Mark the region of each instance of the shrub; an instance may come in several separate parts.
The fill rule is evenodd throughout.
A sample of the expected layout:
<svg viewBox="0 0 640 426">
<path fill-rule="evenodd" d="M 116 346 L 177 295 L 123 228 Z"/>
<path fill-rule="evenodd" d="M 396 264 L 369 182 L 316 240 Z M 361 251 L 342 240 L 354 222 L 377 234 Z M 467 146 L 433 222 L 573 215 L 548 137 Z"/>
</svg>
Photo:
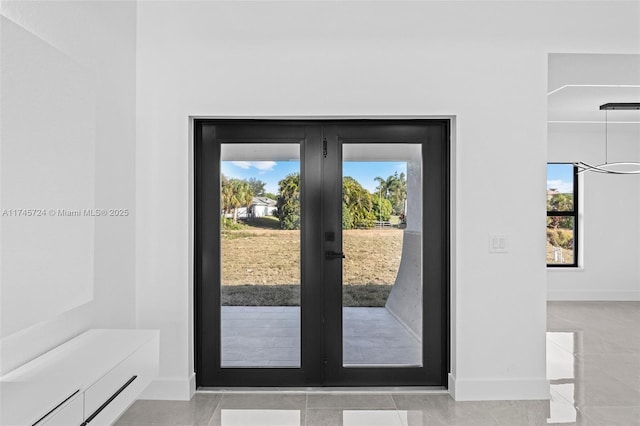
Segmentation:
<svg viewBox="0 0 640 426">
<path fill-rule="evenodd" d="M 563 248 L 569 250 L 573 250 L 573 230 L 558 228 L 560 229 L 547 228 L 547 239 L 550 244 L 554 246 Z"/>
<path fill-rule="evenodd" d="M 390 201 L 382 197 L 382 199 L 379 194 L 372 194 L 372 212 L 376 220 L 389 221 L 393 210 L 393 207 Z"/>
<path fill-rule="evenodd" d="M 243 225 L 235 221 L 231 218 L 223 217 L 221 217 L 221 229 L 224 230 L 239 230 L 243 228 Z"/>
<path fill-rule="evenodd" d="M 342 202 L 342 229 L 352 229 L 353 227 L 353 218 L 345 202 Z"/>
</svg>

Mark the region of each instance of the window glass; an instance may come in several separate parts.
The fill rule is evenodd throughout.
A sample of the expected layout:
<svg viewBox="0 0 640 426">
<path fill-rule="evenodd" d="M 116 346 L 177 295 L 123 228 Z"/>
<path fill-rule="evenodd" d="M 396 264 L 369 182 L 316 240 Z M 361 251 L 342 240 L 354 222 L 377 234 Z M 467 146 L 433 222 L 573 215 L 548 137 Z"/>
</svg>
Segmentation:
<svg viewBox="0 0 640 426">
<path fill-rule="evenodd" d="M 577 220 L 578 216 L 577 207 L 577 180 L 576 168 L 570 163 L 552 163 L 547 166 L 547 233 L 546 256 L 548 266 L 577 266 Z"/>
</svg>

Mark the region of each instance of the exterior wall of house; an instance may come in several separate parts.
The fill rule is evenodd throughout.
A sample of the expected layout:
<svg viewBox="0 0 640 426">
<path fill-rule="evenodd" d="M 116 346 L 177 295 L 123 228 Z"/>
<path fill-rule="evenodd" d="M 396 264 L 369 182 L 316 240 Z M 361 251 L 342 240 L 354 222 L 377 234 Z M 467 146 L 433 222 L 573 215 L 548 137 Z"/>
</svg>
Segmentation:
<svg viewBox="0 0 640 426">
<path fill-rule="evenodd" d="M 272 216 L 275 211 L 277 211 L 277 208 L 272 206 L 260 205 L 254 205 L 252 209 L 252 213 L 254 217 L 257 217 Z"/>
</svg>

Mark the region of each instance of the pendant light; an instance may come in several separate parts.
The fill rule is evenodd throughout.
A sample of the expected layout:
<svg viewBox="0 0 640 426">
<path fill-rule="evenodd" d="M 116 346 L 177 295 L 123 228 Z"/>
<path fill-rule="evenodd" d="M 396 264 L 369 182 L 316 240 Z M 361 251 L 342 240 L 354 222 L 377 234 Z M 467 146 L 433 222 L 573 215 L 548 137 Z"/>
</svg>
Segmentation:
<svg viewBox="0 0 640 426">
<path fill-rule="evenodd" d="M 606 174 L 623 175 L 629 175 L 640 174 L 640 162 L 636 161 L 616 162 L 608 162 L 608 111 L 617 110 L 640 110 L 640 103 L 608 103 L 601 105 L 599 109 L 605 111 L 605 161 L 603 164 L 593 165 L 583 162 L 577 162 L 573 164 L 578 168 L 578 174 L 581 174 L 585 172 L 590 172 Z"/>
</svg>

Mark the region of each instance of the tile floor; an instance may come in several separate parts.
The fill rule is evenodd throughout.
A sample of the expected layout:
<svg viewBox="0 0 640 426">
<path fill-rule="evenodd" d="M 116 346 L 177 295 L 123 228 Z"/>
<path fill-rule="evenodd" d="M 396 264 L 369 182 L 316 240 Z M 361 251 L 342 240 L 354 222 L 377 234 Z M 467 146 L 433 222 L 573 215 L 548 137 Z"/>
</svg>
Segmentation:
<svg viewBox="0 0 640 426">
<path fill-rule="evenodd" d="M 189 401 L 137 401 L 117 422 L 117 426 L 167 426 L 171 425 L 236 426 L 316 426 L 353 426 L 500 425 L 511 426 L 550 425 L 629 426 L 640 425 L 640 302 L 549 302 L 548 307 L 548 373 L 551 384 L 551 401 L 512 401 L 456 402 L 444 394 L 404 391 L 398 392 L 374 391 L 346 392 L 199 392 Z"/>
<path fill-rule="evenodd" d="M 247 367 L 252 366 L 275 367 L 298 367 L 300 363 L 300 307 L 240 307 L 224 306 L 222 310 L 222 367 Z M 344 365 L 419 365 L 421 358 L 421 344 L 386 308 L 344 308 Z"/>
</svg>

